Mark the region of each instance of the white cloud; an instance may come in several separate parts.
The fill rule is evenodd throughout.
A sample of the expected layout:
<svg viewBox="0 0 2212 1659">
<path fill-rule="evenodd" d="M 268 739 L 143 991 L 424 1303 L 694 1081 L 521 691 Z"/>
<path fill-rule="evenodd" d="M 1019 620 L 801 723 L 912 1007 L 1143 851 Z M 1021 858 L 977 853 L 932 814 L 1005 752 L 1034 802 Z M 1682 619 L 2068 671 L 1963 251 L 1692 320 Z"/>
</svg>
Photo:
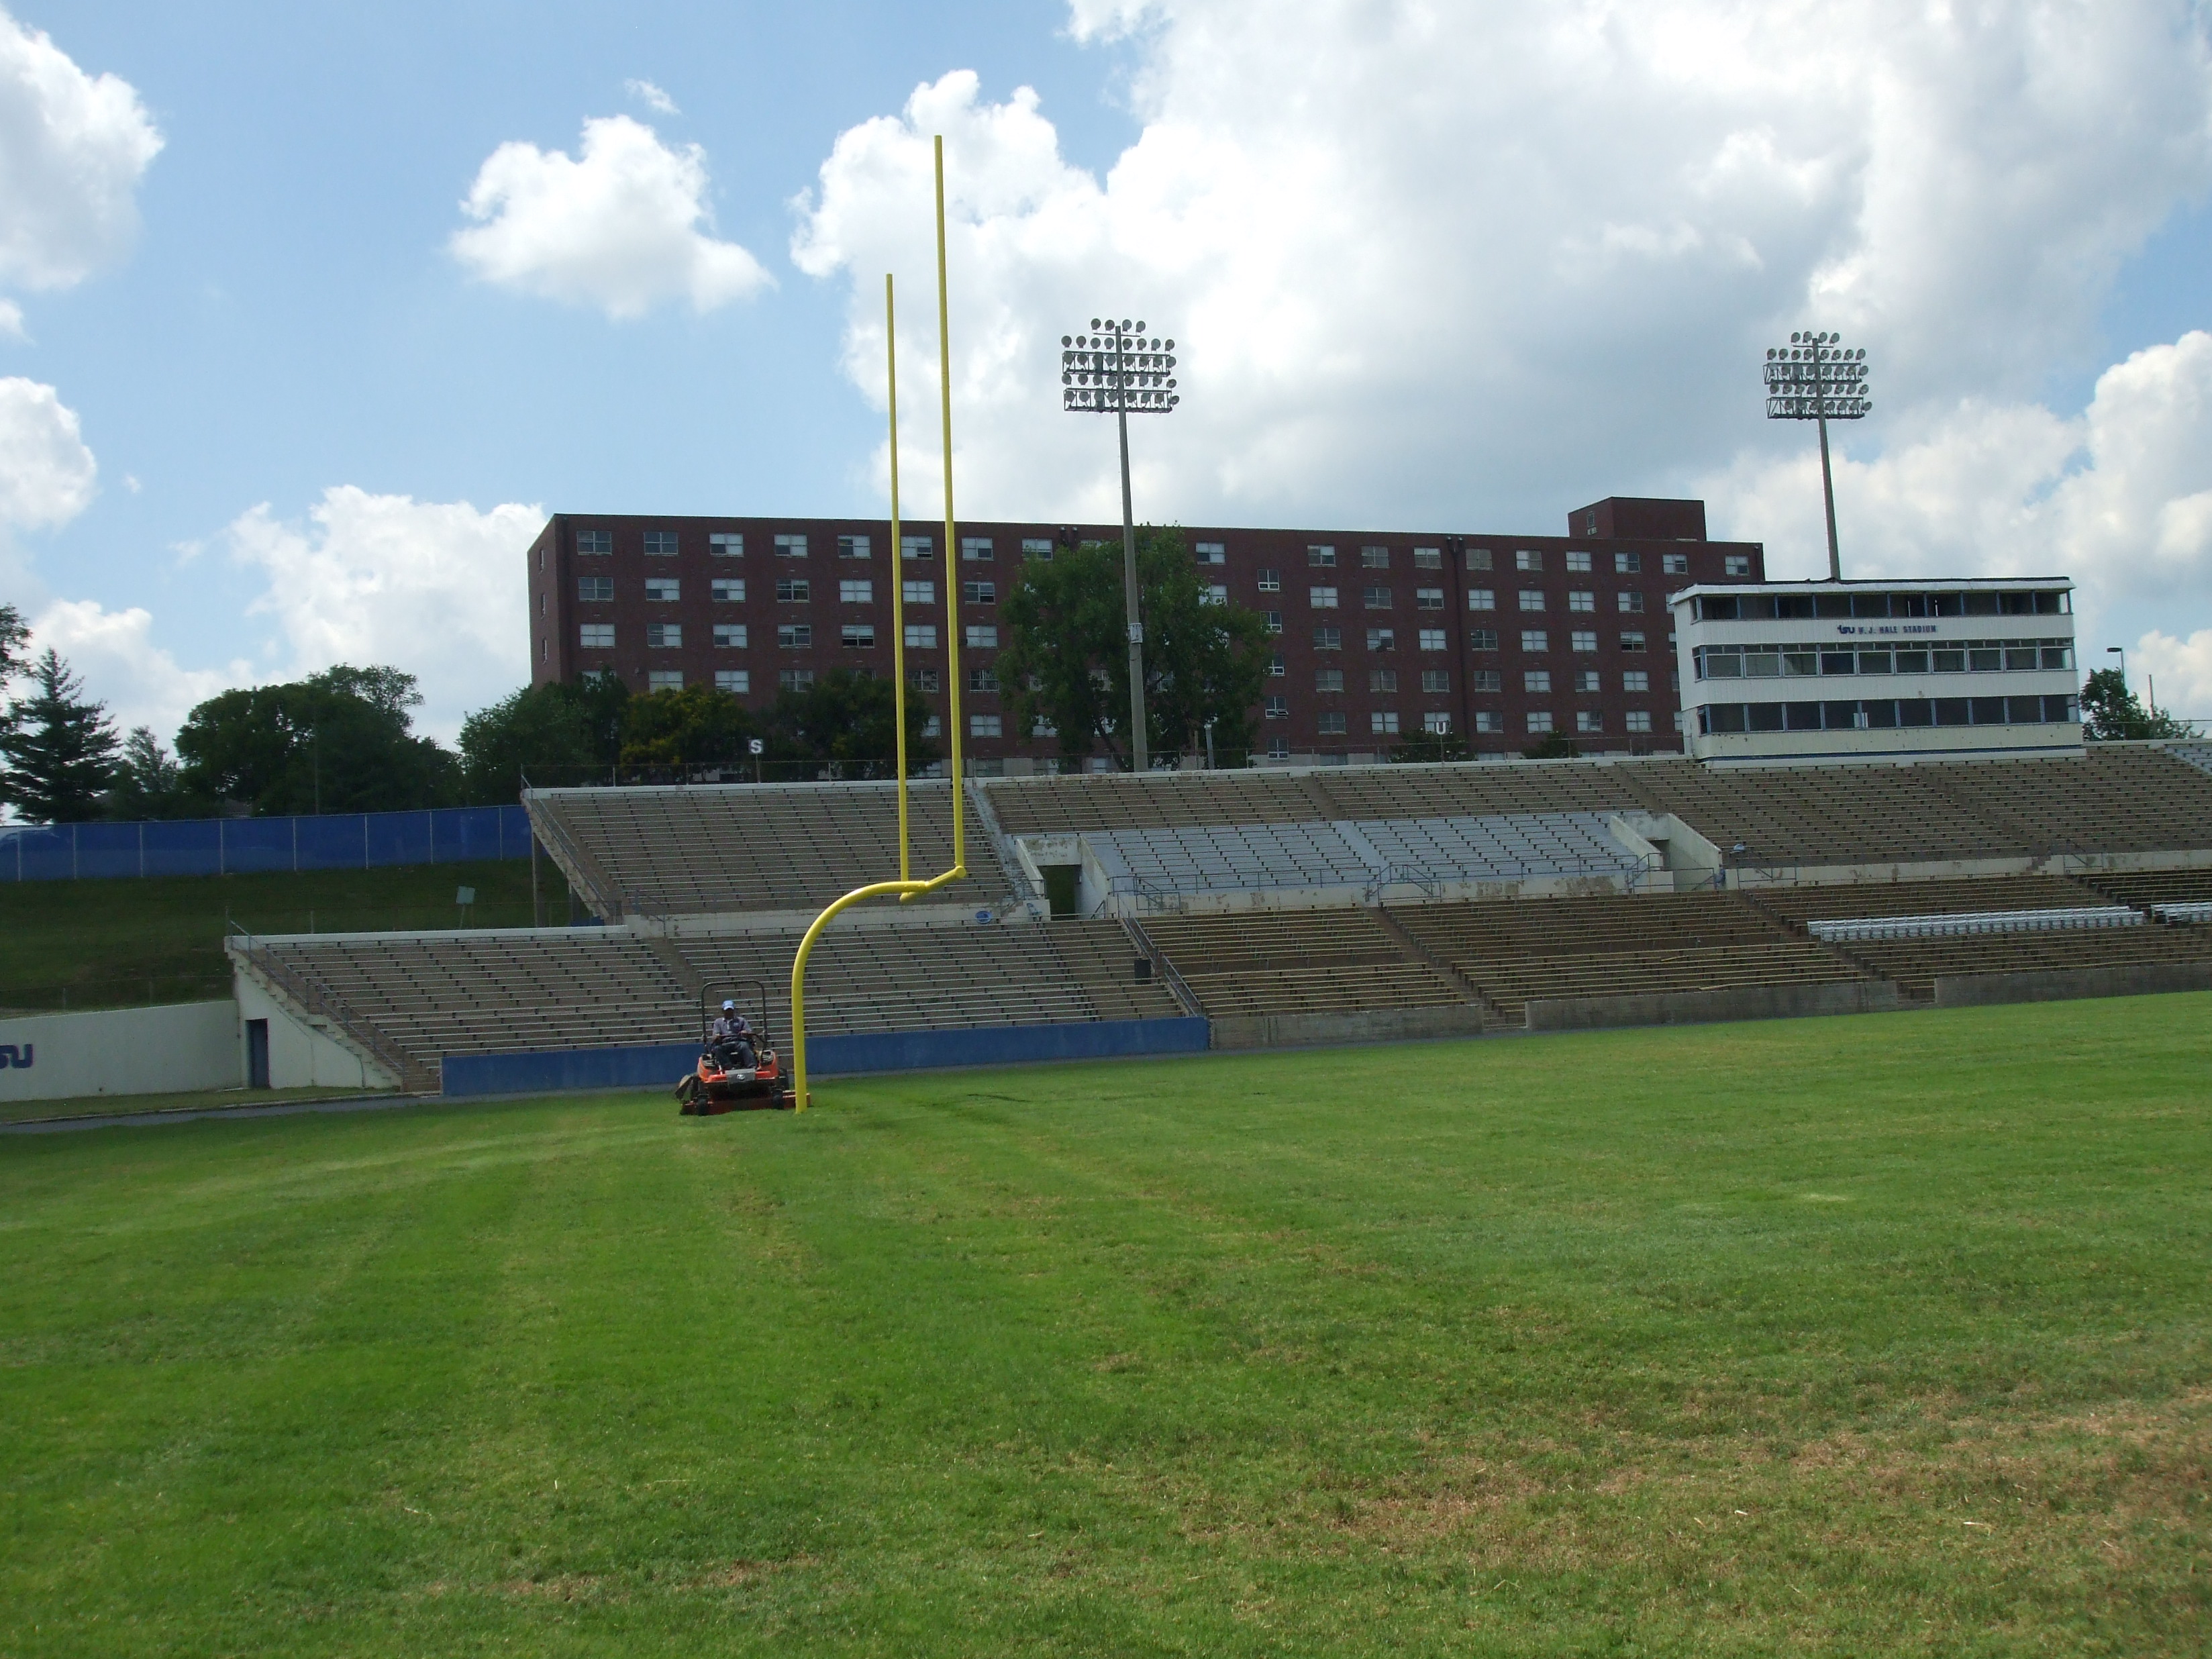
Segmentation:
<svg viewBox="0 0 2212 1659">
<path fill-rule="evenodd" d="M 1068 163 L 1033 93 L 989 102 L 964 70 L 917 88 L 904 109 L 843 132 L 799 210 L 793 258 L 810 274 L 848 283 L 846 373 L 880 399 L 882 272 L 901 277 L 916 445 L 933 441 L 929 135 L 946 136 L 963 506 L 975 513 L 1110 515 L 1117 504 L 1110 435 L 1057 410 L 1056 337 L 1109 306 L 1182 341 L 1182 409 L 1132 434 L 1146 516 L 1389 524 L 1559 522 L 1565 508 L 1604 493 L 1679 489 L 1715 455 L 1786 441 L 1761 429 L 1759 351 L 1802 324 L 1842 328 L 1872 355 L 1881 435 L 1963 396 L 2014 404 L 2087 352 L 2112 273 L 2175 206 L 2212 185 L 2212 58 L 2203 9 L 2183 0 L 1980 8 L 1791 0 L 1746 7 L 1712 0 L 1499 0 L 1479 8 L 1078 0 L 1076 35 L 1134 34 L 1139 137 L 1101 178 Z"/>
<path fill-rule="evenodd" d="M 88 77 L 45 33 L 27 27 L 0 9 L 0 279 L 38 289 L 67 288 L 121 257 L 137 229 L 136 186 L 163 143 L 131 86 L 109 73 Z"/>
<path fill-rule="evenodd" d="M 390 664 L 417 676 L 427 702 L 418 714 L 418 727 L 450 743 L 465 714 L 512 691 L 530 678 L 525 553 L 547 517 L 539 507 L 507 503 L 482 513 L 466 502 L 434 503 L 342 486 L 327 489 L 301 524 L 280 521 L 265 503 L 240 516 L 227 531 L 233 558 L 266 574 L 269 588 L 248 610 L 276 619 L 289 660 L 259 678 L 289 678 L 337 664 Z"/>
<path fill-rule="evenodd" d="M 0 378 L 0 526 L 29 528 L 58 526 L 77 516 L 92 500 L 97 473 L 95 459 L 82 439 L 77 415 L 61 403 L 54 387 L 19 377 Z"/>
<path fill-rule="evenodd" d="M 680 114 L 680 111 L 671 95 L 655 83 L 648 80 L 632 78 L 624 82 L 626 91 L 656 112 L 670 115 Z"/>
<path fill-rule="evenodd" d="M 20 306 L 14 301 L 0 299 L 0 336 L 22 342 L 27 338 L 23 313 Z"/>
<path fill-rule="evenodd" d="M 671 149 L 650 128 L 624 115 L 586 121 L 579 159 L 518 141 L 502 144 L 484 161 L 462 207 L 475 224 L 453 234 L 450 250 L 474 275 L 495 284 L 568 302 L 596 306 L 615 319 L 635 318 L 663 301 L 684 300 L 702 313 L 754 294 L 773 279 L 744 247 L 712 237 L 705 154 L 696 144 Z"/>
<path fill-rule="evenodd" d="M 36 614 L 32 624 L 32 652 L 54 648 L 83 678 L 90 696 L 105 703 L 121 730 L 148 725 L 167 745 L 192 706 L 231 687 L 252 682 L 252 665 L 236 659 L 225 669 L 186 669 L 153 640 L 153 614 L 141 606 L 110 612 L 95 600 L 54 602 Z"/>
<path fill-rule="evenodd" d="M 2198 731 L 2212 736 L 2212 629 L 2204 629 L 2179 639 L 2155 629 L 2142 635 L 2130 652 L 2128 661 L 2130 681 L 2140 697 L 2155 690 L 2157 708 L 2201 722 Z"/>
</svg>

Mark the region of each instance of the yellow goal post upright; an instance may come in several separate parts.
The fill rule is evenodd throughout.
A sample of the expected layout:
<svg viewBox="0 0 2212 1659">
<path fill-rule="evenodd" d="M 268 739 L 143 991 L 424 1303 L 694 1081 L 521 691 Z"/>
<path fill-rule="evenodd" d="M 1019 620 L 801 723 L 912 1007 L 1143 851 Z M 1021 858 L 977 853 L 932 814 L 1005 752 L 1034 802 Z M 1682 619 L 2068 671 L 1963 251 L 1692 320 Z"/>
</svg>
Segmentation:
<svg viewBox="0 0 2212 1659">
<path fill-rule="evenodd" d="M 928 880 L 913 879 L 910 872 L 905 715 L 906 686 L 903 660 L 903 551 L 900 527 L 894 289 L 890 273 L 885 278 L 890 504 L 890 568 L 895 685 L 896 764 L 899 841 L 899 878 L 863 885 L 834 901 L 817 917 L 801 939 L 792 968 L 791 991 L 793 1107 L 801 1112 L 809 1107 L 804 1015 L 804 980 L 807 962 L 823 931 L 842 911 L 869 897 L 896 894 L 902 903 L 965 877 L 957 550 L 954 502 L 943 139 L 934 137 L 936 232 L 945 525 L 943 569 L 954 864 L 951 868 Z"/>
</svg>

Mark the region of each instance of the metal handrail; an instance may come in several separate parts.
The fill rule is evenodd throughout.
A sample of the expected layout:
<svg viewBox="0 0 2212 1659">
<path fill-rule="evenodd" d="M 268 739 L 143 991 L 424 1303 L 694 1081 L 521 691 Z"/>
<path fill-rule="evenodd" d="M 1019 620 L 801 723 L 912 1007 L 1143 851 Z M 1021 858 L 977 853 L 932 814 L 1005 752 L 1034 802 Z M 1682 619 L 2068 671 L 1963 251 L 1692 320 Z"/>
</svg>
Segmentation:
<svg viewBox="0 0 2212 1659">
<path fill-rule="evenodd" d="M 361 1044 L 392 1072 L 396 1080 L 404 1087 L 416 1063 L 388 1044 L 373 1028 L 361 1025 L 340 1006 L 332 1006 L 318 988 L 269 955 L 265 945 L 256 948 L 253 935 L 234 921 L 229 923 L 231 933 L 244 941 L 239 953 L 283 990 L 307 1013 L 330 1020 Z"/>
<path fill-rule="evenodd" d="M 1136 947 L 1152 962 L 1165 980 L 1171 994 L 1188 1018 L 1206 1018 L 1200 1004 L 1186 981 L 1134 917 L 1125 916 L 1120 919 L 1125 932 Z"/>
<path fill-rule="evenodd" d="M 556 842 L 567 861 L 564 870 L 572 870 L 582 877 L 587 897 L 611 908 L 617 913 L 608 920 L 620 921 L 628 913 L 629 896 L 617 890 L 611 894 L 595 876 L 599 873 L 595 862 L 584 857 L 580 849 L 550 813 L 542 821 L 533 813 L 529 814 L 532 832 L 550 847 Z M 526 812 L 531 795 L 537 793 L 526 787 L 524 804 Z"/>
</svg>

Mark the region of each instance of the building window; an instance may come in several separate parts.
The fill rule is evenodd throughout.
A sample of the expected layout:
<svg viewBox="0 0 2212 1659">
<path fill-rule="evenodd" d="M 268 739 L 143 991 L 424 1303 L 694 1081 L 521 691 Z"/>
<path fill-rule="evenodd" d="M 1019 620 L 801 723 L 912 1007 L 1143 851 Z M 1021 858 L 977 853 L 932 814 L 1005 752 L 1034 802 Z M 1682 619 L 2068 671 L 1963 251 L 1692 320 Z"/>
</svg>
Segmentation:
<svg viewBox="0 0 2212 1659">
<path fill-rule="evenodd" d="M 842 604 L 866 605 L 872 604 L 872 581 L 866 580 L 846 580 L 840 582 L 840 599 Z"/>
<path fill-rule="evenodd" d="M 802 559 L 807 557 L 807 538 L 803 534 L 778 534 L 774 538 L 775 556 L 781 558 Z"/>
<path fill-rule="evenodd" d="M 1263 593 L 1279 592 L 1281 585 L 1279 569 L 1272 568 L 1262 568 L 1259 573 L 1257 585 L 1258 591 Z"/>
<path fill-rule="evenodd" d="M 718 690 L 732 695 L 743 696 L 750 694 L 750 671 L 742 669 L 733 670 L 717 670 L 714 673 L 714 684 Z"/>
<path fill-rule="evenodd" d="M 1546 610 L 1546 596 L 1541 590 L 1521 589 L 1518 592 L 1518 608 L 1524 612 L 1537 612 Z"/>
<path fill-rule="evenodd" d="M 1280 635 L 1284 631 L 1283 613 L 1279 611 L 1267 611 L 1263 613 L 1264 629 L 1267 634 Z"/>
<path fill-rule="evenodd" d="M 1650 689 L 1648 671 L 1627 671 L 1622 674 L 1622 688 L 1625 693 L 1648 693 Z"/>
<path fill-rule="evenodd" d="M 1422 719 L 1422 728 L 1425 732 L 1433 735 L 1446 735 L 1452 730 L 1449 714 L 1438 711 L 1424 712 Z"/>
<path fill-rule="evenodd" d="M 1383 546 L 1364 546 L 1361 550 L 1362 567 L 1367 568 L 1387 568 L 1389 563 L 1389 549 Z"/>
<path fill-rule="evenodd" d="M 1322 693 L 1341 693 L 1344 689 L 1344 672 L 1340 669 L 1325 668 L 1316 671 L 1316 691 Z"/>
<path fill-rule="evenodd" d="M 871 556 L 871 543 L 868 535 L 841 534 L 836 538 L 838 557 L 848 559 L 867 560 Z"/>
<path fill-rule="evenodd" d="M 1530 711 L 1526 716 L 1526 729 L 1529 733 L 1539 734 L 1549 733 L 1553 730 L 1552 714 L 1546 711 Z"/>
<path fill-rule="evenodd" d="M 1287 719 L 1289 714 L 1289 699 L 1285 696 L 1269 696 L 1264 701 L 1264 718 L 1271 720 Z"/>
<path fill-rule="evenodd" d="M 1470 571 L 1491 571 L 1493 568 L 1493 556 L 1491 549 L 1468 549 L 1465 555 L 1465 568 Z"/>
<path fill-rule="evenodd" d="M 1225 607 L 1229 602 L 1228 589 L 1225 585 L 1211 585 L 1203 589 L 1200 603 L 1204 605 Z"/>
<path fill-rule="evenodd" d="M 1647 711 L 1636 710 L 1626 713 L 1625 719 L 1625 729 L 1631 733 L 1649 733 L 1652 731 L 1651 714 Z"/>
<path fill-rule="evenodd" d="M 996 694 L 1000 688 L 996 672 L 990 667 L 978 667 L 970 669 L 968 678 L 968 688 L 970 691 Z"/>
<path fill-rule="evenodd" d="M 780 580 L 776 584 L 776 598 L 779 603 L 805 603 L 811 601 L 811 586 L 807 579 Z"/>
<path fill-rule="evenodd" d="M 1416 592 L 1417 610 L 1440 611 L 1444 608 L 1444 593 L 1443 588 L 1417 588 Z"/>
<path fill-rule="evenodd" d="M 997 738 L 1002 735 L 1002 716 L 994 714 L 975 714 L 969 717 L 969 736 L 976 738 Z"/>
<path fill-rule="evenodd" d="M 1288 739 L 1279 737 L 1269 738 L 1267 753 L 1269 759 L 1275 760 L 1286 760 L 1289 756 Z"/>
<path fill-rule="evenodd" d="M 814 672 L 809 669 L 783 669 L 778 672 L 779 690 L 799 691 L 811 688 L 815 682 Z"/>
<path fill-rule="evenodd" d="M 1726 555 L 1723 561 L 1724 573 L 1729 577 L 1749 577 L 1751 574 L 1751 558 L 1746 555 Z"/>
<path fill-rule="evenodd" d="M 910 624 L 904 625 L 903 638 L 905 647 L 912 649 L 936 649 L 938 643 L 937 627 L 933 624 Z"/>
<path fill-rule="evenodd" d="M 902 601 L 907 605 L 931 605 L 934 604 L 934 580 L 908 580 L 902 583 Z"/>
<path fill-rule="evenodd" d="M 676 670 L 650 670 L 647 675 L 648 693 L 680 691 L 684 685 L 684 676 L 681 671 Z"/>
<path fill-rule="evenodd" d="M 1333 586 L 1314 586 L 1310 588 L 1310 608 L 1338 608 L 1338 589 Z"/>
<path fill-rule="evenodd" d="M 1565 554 L 1565 568 L 1569 573 L 1589 573 L 1592 569 L 1592 555 L 1587 551 L 1569 550 Z"/>
<path fill-rule="evenodd" d="M 1550 672 L 1547 670 L 1524 670 L 1524 690 L 1529 693 L 1548 694 L 1552 689 Z"/>
<path fill-rule="evenodd" d="M 1603 729 L 1602 715 L 1599 712 L 1585 710 L 1576 713 L 1577 731 L 1581 733 L 1590 734 L 1601 732 Z"/>
<path fill-rule="evenodd" d="M 1597 634 L 1593 630 L 1575 630 L 1571 632 L 1571 650 L 1579 653 L 1595 653 L 1597 649 Z"/>
<path fill-rule="evenodd" d="M 1195 562 L 1218 565 L 1226 563 L 1225 544 L 1219 542 L 1200 541 L 1194 544 Z"/>
<path fill-rule="evenodd" d="M 1641 574 L 1641 555 L 1635 552 L 1616 552 L 1613 556 L 1615 573 L 1625 574 Z M 1683 556 L 1665 556 L 1670 558 L 1680 557 Z M 1686 569 L 1686 559 L 1683 568 Z"/>
<path fill-rule="evenodd" d="M 1497 607 L 1495 590 L 1487 588 L 1470 588 L 1468 592 L 1468 610 L 1481 611 L 1494 611 Z"/>
<path fill-rule="evenodd" d="M 933 539 L 927 536 L 902 536 L 901 540 L 901 558 L 908 561 L 928 561 L 933 559 Z"/>
<path fill-rule="evenodd" d="M 1342 736 L 1347 730 L 1346 715 L 1341 712 L 1325 712 L 1319 714 L 1317 720 L 1317 732 L 1323 736 Z"/>
<path fill-rule="evenodd" d="M 710 583 L 710 597 L 714 603 L 743 603 L 746 598 L 746 586 L 744 579 L 714 579 Z"/>
<path fill-rule="evenodd" d="M 1630 652 L 1640 652 L 1646 649 L 1646 636 L 1642 631 L 1622 631 L 1620 636 L 1620 650 Z"/>
<path fill-rule="evenodd" d="M 612 554 L 612 538 L 611 531 L 601 529 L 598 530 L 580 530 L 576 536 L 576 550 L 580 555 L 605 556 Z"/>
<path fill-rule="evenodd" d="M 1448 649 L 1446 631 L 1440 629 L 1424 629 L 1418 630 L 1418 649 L 1425 652 L 1440 652 Z"/>
<path fill-rule="evenodd" d="M 1502 674 L 1498 670 L 1472 670 L 1470 677 L 1470 687 L 1475 693 L 1501 694 L 1503 689 Z"/>
<path fill-rule="evenodd" d="M 580 649 L 612 649 L 615 644 L 615 629 L 612 623 L 581 623 L 579 629 Z"/>
<path fill-rule="evenodd" d="M 1395 711 L 1378 711 L 1370 712 L 1370 731 L 1374 735 L 1397 734 L 1400 730 L 1399 714 Z"/>
<path fill-rule="evenodd" d="M 678 551 L 678 538 L 677 532 L 666 531 L 647 531 L 643 538 L 643 550 L 647 556 L 675 556 Z"/>
<path fill-rule="evenodd" d="M 1309 545 L 1307 550 L 1310 567 L 1319 568 L 1334 568 L 1337 562 L 1335 548 L 1329 545 Z"/>
<path fill-rule="evenodd" d="M 1594 592 L 1571 591 L 1568 593 L 1570 612 L 1595 612 L 1595 595 Z"/>
<path fill-rule="evenodd" d="M 1689 574 L 1689 560 L 1687 555 L 1676 553 L 1662 554 L 1662 574 L 1685 575 Z M 1634 555 L 1626 555 L 1622 557 L 1635 558 Z M 1635 567 L 1632 565 L 1625 568 L 1632 570 Z"/>
<path fill-rule="evenodd" d="M 645 597 L 648 602 L 663 603 L 675 603 L 680 600 L 680 583 L 677 578 L 647 578 L 645 582 Z"/>
<path fill-rule="evenodd" d="M 1480 652 L 1497 651 L 1499 647 L 1499 635 L 1495 629 L 1477 628 L 1469 630 L 1468 641 L 1471 651 Z"/>
<path fill-rule="evenodd" d="M 1050 738 L 1057 735 L 1057 726 L 1042 714 L 1034 716 L 1030 735 L 1034 738 Z"/>
<path fill-rule="evenodd" d="M 681 624 L 653 623 L 646 626 L 646 642 L 648 649 L 668 648 L 681 648 L 683 642 Z"/>
<path fill-rule="evenodd" d="M 1398 676 L 1395 669 L 1385 668 L 1370 669 L 1368 685 L 1370 693 L 1395 693 L 1398 689 Z"/>
<path fill-rule="evenodd" d="M 613 580 L 611 576 L 585 576 L 578 579 L 578 599 L 580 603 L 611 602 L 614 597 Z"/>
<path fill-rule="evenodd" d="M 787 649 L 811 649 L 812 646 L 811 628 L 810 624 L 786 624 L 778 626 L 777 635 L 779 647 Z"/>
<path fill-rule="evenodd" d="M 1413 550 L 1413 561 L 1416 568 L 1425 569 L 1441 569 L 1443 566 L 1441 550 L 1431 547 L 1417 547 Z"/>
<path fill-rule="evenodd" d="M 1317 650 L 1341 650 L 1341 630 L 1336 628 L 1321 627 L 1314 629 L 1314 647 Z"/>
<path fill-rule="evenodd" d="M 1270 658 L 1267 668 L 1267 676 L 1277 678 L 1285 677 L 1286 672 L 1285 659 L 1280 653 L 1273 654 Z"/>
<path fill-rule="evenodd" d="M 922 736 L 928 738 L 938 738 L 942 736 L 942 720 L 939 714 L 933 713 L 925 717 L 922 727 Z"/>
<path fill-rule="evenodd" d="M 973 649 L 996 649 L 999 644 L 998 629 L 995 625 L 968 625 L 964 629 L 963 636 L 967 647 Z"/>
<path fill-rule="evenodd" d="M 1388 652 L 1395 650 L 1395 630 L 1390 629 L 1370 629 L 1366 630 L 1366 648 L 1370 652 Z"/>
<path fill-rule="evenodd" d="M 1054 555 L 1054 544 L 1049 538 L 1023 538 L 1020 544 L 1022 555 L 1025 560 L 1032 559 L 1042 562 L 1051 562 Z"/>
<path fill-rule="evenodd" d="M 713 625 L 713 643 L 716 648 L 745 649 L 749 644 L 749 631 L 746 623 L 717 623 Z"/>
<path fill-rule="evenodd" d="M 961 542 L 961 556 L 963 562 L 995 562 L 992 539 L 986 538 L 962 538 Z"/>
<path fill-rule="evenodd" d="M 1548 637 L 1546 630 L 1523 630 L 1520 635 L 1520 647 L 1524 652 L 1543 652 L 1548 649 Z"/>
<path fill-rule="evenodd" d="M 714 532 L 708 535 L 709 557 L 742 557 L 744 553 L 744 536 L 735 532 Z"/>
<path fill-rule="evenodd" d="M 1392 609 L 1391 590 L 1383 586 L 1370 586 L 1363 589 L 1363 599 L 1364 609 Z"/>
<path fill-rule="evenodd" d="M 872 648 L 876 643 L 875 629 L 872 623 L 848 623 L 841 625 L 841 644 L 847 648 Z"/>
<path fill-rule="evenodd" d="M 1580 670 L 1574 673 L 1574 689 L 1579 694 L 1596 694 L 1601 691 L 1601 676 L 1596 670 Z"/>
<path fill-rule="evenodd" d="M 1674 711 L 1672 719 L 1674 730 L 1678 733 L 1685 731 L 1685 712 L 1678 708 Z"/>
<path fill-rule="evenodd" d="M 912 672 L 909 677 L 910 686 L 915 691 L 934 694 L 940 690 L 940 673 L 937 668 L 921 668 Z"/>
<path fill-rule="evenodd" d="M 1542 570 L 1544 563 L 1543 555 L 1540 550 L 1522 550 L 1516 552 L 1515 567 L 1516 570 L 1528 572 Z"/>
<path fill-rule="evenodd" d="M 1617 594 L 1619 611 L 1627 613 L 1642 613 L 1645 608 L 1644 594 L 1639 591 L 1623 590 Z"/>
<path fill-rule="evenodd" d="M 1504 730 L 1504 718 L 1502 713 L 1496 711 L 1476 711 L 1474 716 L 1474 731 L 1479 733 L 1502 733 Z"/>
</svg>

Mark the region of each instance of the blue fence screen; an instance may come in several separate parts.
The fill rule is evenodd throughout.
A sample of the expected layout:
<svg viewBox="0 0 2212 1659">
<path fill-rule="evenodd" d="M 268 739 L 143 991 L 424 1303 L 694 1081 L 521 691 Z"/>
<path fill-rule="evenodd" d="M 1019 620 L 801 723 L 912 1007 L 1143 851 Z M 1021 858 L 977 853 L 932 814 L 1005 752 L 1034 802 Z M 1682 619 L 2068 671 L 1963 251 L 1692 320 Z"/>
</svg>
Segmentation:
<svg viewBox="0 0 2212 1659">
<path fill-rule="evenodd" d="M 528 857 L 531 833 L 526 811 L 518 805 L 358 814 L 125 823 L 93 823 L 0 829 L 0 882 L 345 869 Z"/>
</svg>

